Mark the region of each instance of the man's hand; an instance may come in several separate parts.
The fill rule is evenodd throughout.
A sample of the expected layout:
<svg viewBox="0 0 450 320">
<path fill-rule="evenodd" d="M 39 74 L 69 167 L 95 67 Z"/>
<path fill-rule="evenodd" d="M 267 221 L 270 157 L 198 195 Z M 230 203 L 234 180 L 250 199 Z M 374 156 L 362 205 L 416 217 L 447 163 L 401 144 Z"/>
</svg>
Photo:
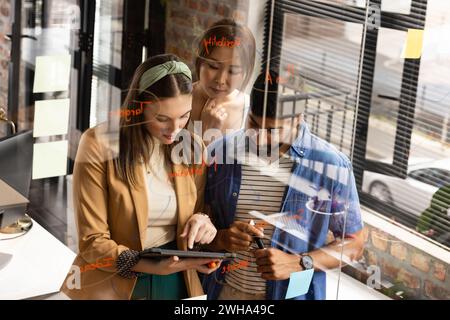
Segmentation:
<svg viewBox="0 0 450 320">
<path fill-rule="evenodd" d="M 255 236 L 263 238 L 264 236 L 263 229 L 253 226 L 248 223 L 240 221 L 236 221 L 227 229 L 222 229 L 218 231 L 217 236 L 215 240 L 217 247 L 221 250 L 226 250 L 230 252 L 243 251 L 248 251 L 250 247 L 253 240 L 253 236 Z"/>
<path fill-rule="evenodd" d="M 302 268 L 299 263 L 300 261 L 300 256 L 286 253 L 278 249 L 272 248 L 267 249 L 263 249 L 255 250 L 255 254 L 257 267 L 257 272 L 262 273 L 261 277 L 266 280 L 284 280 L 289 278 L 291 273 L 295 272 L 302 271 Z"/>
</svg>

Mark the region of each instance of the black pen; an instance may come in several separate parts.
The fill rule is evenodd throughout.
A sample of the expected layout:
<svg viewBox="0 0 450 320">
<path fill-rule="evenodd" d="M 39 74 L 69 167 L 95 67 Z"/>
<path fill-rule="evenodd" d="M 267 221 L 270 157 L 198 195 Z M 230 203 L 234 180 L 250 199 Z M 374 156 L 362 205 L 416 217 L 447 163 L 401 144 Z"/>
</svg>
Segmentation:
<svg viewBox="0 0 450 320">
<path fill-rule="evenodd" d="M 254 236 L 256 237 L 253 237 L 259 249 L 265 249 L 264 242 L 263 244 L 262 238 L 258 237 Z M 253 226 L 255 226 L 255 222 L 252 220 L 250 220 L 249 224 Z"/>
</svg>

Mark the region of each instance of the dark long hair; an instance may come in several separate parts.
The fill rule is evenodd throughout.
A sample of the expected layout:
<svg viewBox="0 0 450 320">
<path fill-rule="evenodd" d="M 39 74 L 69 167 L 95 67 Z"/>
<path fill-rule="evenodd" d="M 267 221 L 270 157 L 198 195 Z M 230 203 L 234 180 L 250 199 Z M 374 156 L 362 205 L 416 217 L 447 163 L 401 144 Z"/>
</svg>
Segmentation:
<svg viewBox="0 0 450 320">
<path fill-rule="evenodd" d="M 119 155 L 114 161 L 115 170 L 120 179 L 130 182 L 132 185 L 136 185 L 136 176 L 134 170 L 137 164 L 142 163 L 149 164 L 150 156 L 153 150 L 153 146 L 151 135 L 145 125 L 145 118 L 144 113 L 126 119 L 123 115 L 129 110 L 137 109 L 140 103 L 147 103 L 151 102 L 153 106 L 158 107 L 158 101 L 166 98 L 170 98 L 192 93 L 192 80 L 183 74 L 171 74 L 164 77 L 146 89 L 141 93 L 139 93 L 139 83 L 142 76 L 147 70 L 153 67 L 169 61 L 181 61 L 176 55 L 168 54 L 162 54 L 150 58 L 145 61 L 136 69 L 127 95 L 121 107 L 120 127 L 119 136 Z M 164 147 L 166 161 L 170 161 L 170 153 L 175 143 Z"/>
<path fill-rule="evenodd" d="M 228 41 L 233 41 L 240 40 L 240 45 L 235 47 L 238 52 L 241 59 L 244 72 L 244 79 L 241 90 L 245 89 L 249 82 L 254 69 L 255 60 L 256 44 L 255 39 L 250 29 L 245 26 L 239 24 L 232 19 L 225 18 L 216 22 L 207 29 L 201 37 L 198 43 L 197 53 L 195 61 L 195 65 L 197 80 L 199 80 L 200 70 L 201 65 L 209 55 L 204 45 L 204 40 L 209 41 L 207 40 L 215 36 L 217 40 L 224 38 Z"/>
</svg>

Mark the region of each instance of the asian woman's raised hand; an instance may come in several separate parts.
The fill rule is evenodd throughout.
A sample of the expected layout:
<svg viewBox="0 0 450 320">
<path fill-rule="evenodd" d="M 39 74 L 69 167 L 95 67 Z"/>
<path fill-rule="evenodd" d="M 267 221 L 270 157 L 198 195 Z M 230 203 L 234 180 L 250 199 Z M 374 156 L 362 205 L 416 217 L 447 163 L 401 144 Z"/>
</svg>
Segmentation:
<svg viewBox="0 0 450 320">
<path fill-rule="evenodd" d="M 222 130 L 224 123 L 228 116 L 228 114 L 225 108 L 217 103 L 214 99 L 209 99 L 206 103 L 202 111 L 200 119 L 202 122 L 204 132 L 208 129 L 214 128 Z"/>
</svg>

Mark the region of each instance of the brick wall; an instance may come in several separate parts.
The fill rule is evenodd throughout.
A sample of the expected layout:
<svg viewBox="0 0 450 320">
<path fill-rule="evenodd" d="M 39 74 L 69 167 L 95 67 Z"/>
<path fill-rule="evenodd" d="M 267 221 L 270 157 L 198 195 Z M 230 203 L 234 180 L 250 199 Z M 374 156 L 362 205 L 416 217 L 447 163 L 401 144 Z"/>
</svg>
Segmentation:
<svg viewBox="0 0 450 320">
<path fill-rule="evenodd" d="M 11 5 L 9 0 L 0 0 L 0 106 L 6 107 L 7 103 L 8 87 L 8 65 L 10 57 L 10 42 L 3 37 L 11 32 L 10 18 L 11 12 Z"/>
<path fill-rule="evenodd" d="M 428 254 L 419 248 L 414 247 L 370 225 L 367 225 L 364 258 L 366 266 L 378 266 L 381 274 L 382 292 L 394 299 L 450 299 L 450 268 L 448 264 Z M 368 274 L 360 272 L 350 267 L 346 267 L 344 271 L 363 282 L 367 283 Z"/>
<path fill-rule="evenodd" d="M 245 25 L 247 23 L 249 11 L 248 9 L 250 0 L 233 0 L 229 1 L 215 0 L 171 0 L 167 2 L 166 23 L 166 52 L 176 54 L 194 70 L 194 64 L 196 44 L 195 41 L 210 25 L 222 18 L 233 18 L 238 22 Z"/>
</svg>

